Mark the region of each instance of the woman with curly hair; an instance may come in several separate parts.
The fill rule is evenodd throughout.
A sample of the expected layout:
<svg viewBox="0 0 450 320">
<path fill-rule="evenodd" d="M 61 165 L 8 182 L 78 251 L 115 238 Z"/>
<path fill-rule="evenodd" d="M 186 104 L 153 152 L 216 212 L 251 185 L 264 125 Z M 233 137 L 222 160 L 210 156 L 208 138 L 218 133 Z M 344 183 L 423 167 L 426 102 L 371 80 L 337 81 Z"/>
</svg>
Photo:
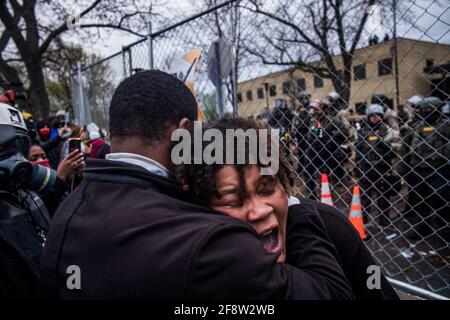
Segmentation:
<svg viewBox="0 0 450 320">
<path fill-rule="evenodd" d="M 368 271 L 369 266 L 375 265 L 373 258 L 356 231 L 348 221 L 344 214 L 332 207 L 309 199 L 290 196 L 293 184 L 293 178 L 291 169 L 282 152 L 278 152 L 279 170 L 271 175 L 261 175 L 261 168 L 269 166 L 256 156 L 256 161 L 250 162 L 251 157 L 255 158 L 249 151 L 250 142 L 247 138 L 245 142 L 245 164 L 206 164 L 203 160 L 201 164 L 186 163 L 173 166 L 171 170 L 176 179 L 191 201 L 211 208 L 219 212 L 249 223 L 259 235 L 266 251 L 277 255 L 279 262 L 285 262 L 305 267 L 302 254 L 324 241 L 331 243 L 327 250 L 336 258 L 349 281 L 356 299 L 367 300 L 394 300 L 399 298 L 384 276 L 380 274 L 380 288 L 373 290 L 367 287 Z M 217 129 L 225 136 L 228 129 L 256 130 L 267 128 L 264 123 L 242 118 L 223 119 L 211 124 L 204 125 L 203 129 Z M 223 160 L 227 152 L 235 152 L 236 148 L 224 143 Z M 208 145 L 208 142 L 203 142 L 202 153 Z M 194 147 L 192 143 L 191 151 L 194 155 Z M 267 151 L 271 154 L 271 143 Z M 237 160 L 237 155 L 233 154 L 233 160 Z M 258 145 L 261 138 L 258 134 Z M 300 233 L 303 238 L 299 241 Z"/>
<path fill-rule="evenodd" d="M 285 255 L 285 244 L 288 197 L 293 181 L 287 162 L 282 153 L 280 154 L 278 171 L 272 175 L 261 175 L 261 168 L 266 166 L 260 157 L 256 156 L 256 164 L 249 164 L 249 158 L 252 156 L 249 151 L 249 143 L 248 138 L 245 142 L 245 164 L 191 164 L 173 165 L 172 170 L 177 180 L 181 185 L 183 189 L 195 203 L 208 206 L 215 210 L 244 221 L 249 222 L 261 237 L 264 247 L 267 251 L 279 255 L 279 261 L 284 261 Z M 261 123 L 245 119 L 222 119 L 211 126 L 205 125 L 203 130 L 215 129 L 220 131 L 224 137 L 229 129 L 255 130 L 265 129 Z M 229 147 L 224 143 L 223 159 L 225 159 Z M 208 143 L 203 141 L 202 155 Z M 233 156 L 234 163 L 238 163 L 236 152 Z M 258 143 L 261 137 L 257 134 Z M 267 151 L 270 153 L 270 143 Z M 191 153 L 194 149 L 192 144 Z"/>
</svg>

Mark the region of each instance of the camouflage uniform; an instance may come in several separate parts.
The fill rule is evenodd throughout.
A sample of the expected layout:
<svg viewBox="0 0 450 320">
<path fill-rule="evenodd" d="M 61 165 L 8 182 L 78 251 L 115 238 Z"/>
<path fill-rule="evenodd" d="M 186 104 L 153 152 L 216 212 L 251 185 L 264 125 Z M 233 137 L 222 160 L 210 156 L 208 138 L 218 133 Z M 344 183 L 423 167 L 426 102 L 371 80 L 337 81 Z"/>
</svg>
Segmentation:
<svg viewBox="0 0 450 320">
<path fill-rule="evenodd" d="M 388 125 L 395 130 L 399 131 L 400 129 L 398 122 L 398 116 L 396 112 L 388 106 L 388 99 L 386 95 L 383 93 L 377 92 L 372 95 L 371 102 L 373 104 L 379 104 L 383 106 L 384 110 L 384 116 L 383 121 Z"/>
<path fill-rule="evenodd" d="M 341 147 L 348 143 L 348 136 L 344 127 L 336 119 L 336 117 L 332 117 L 325 113 L 318 117 L 310 116 L 307 122 L 309 128 L 307 136 L 306 158 L 305 169 L 305 183 L 308 189 L 310 198 L 317 199 L 316 191 L 317 187 L 316 180 L 322 172 L 330 173 L 338 180 L 342 179 L 344 173 L 340 171 L 343 161 L 348 158 L 348 152 Z"/>
<path fill-rule="evenodd" d="M 392 162 L 396 155 L 396 146 L 398 146 L 400 139 L 399 133 L 391 128 L 382 121 L 375 125 L 371 124 L 368 118 L 363 124 L 358 133 L 358 140 L 356 144 L 356 171 L 358 179 L 362 189 L 362 202 L 365 212 L 369 212 L 374 204 L 381 212 L 379 220 L 381 225 L 386 226 L 390 223 L 389 216 L 389 208 L 390 206 L 389 197 L 396 194 L 395 190 L 399 185 L 399 179 L 395 176 L 393 171 Z M 368 108 L 367 118 L 371 115 L 378 115 L 381 119 L 383 115 L 382 105 L 372 105 Z M 377 199 L 375 204 L 372 199 Z"/>
<path fill-rule="evenodd" d="M 430 225 L 435 229 L 447 228 L 446 237 L 448 237 L 449 207 L 448 197 L 449 193 L 450 169 L 449 161 L 450 157 L 450 121 L 438 111 L 443 102 L 437 98 L 431 97 L 425 99 L 419 106 L 419 110 L 432 106 L 436 110 L 426 118 L 422 115 L 420 120 L 416 121 L 405 133 L 403 146 L 400 153 L 402 158 L 397 171 L 404 177 L 410 188 L 408 203 L 409 207 L 405 212 L 406 217 L 411 220 L 413 224 L 420 222 L 415 228 L 416 232 L 408 234 L 414 239 L 431 233 Z M 431 211 L 436 214 L 430 215 Z"/>
</svg>

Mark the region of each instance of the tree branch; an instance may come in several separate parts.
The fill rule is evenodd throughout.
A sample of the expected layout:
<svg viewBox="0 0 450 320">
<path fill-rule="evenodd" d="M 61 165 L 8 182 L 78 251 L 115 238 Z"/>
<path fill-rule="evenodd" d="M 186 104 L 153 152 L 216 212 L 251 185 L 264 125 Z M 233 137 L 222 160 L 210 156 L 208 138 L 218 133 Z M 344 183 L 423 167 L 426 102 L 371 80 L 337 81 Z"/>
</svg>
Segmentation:
<svg viewBox="0 0 450 320">
<path fill-rule="evenodd" d="M 52 41 L 62 33 L 68 29 L 67 22 L 68 21 L 64 21 L 61 25 L 51 32 L 43 42 L 39 50 L 39 55 L 42 56 L 42 55 L 48 48 Z M 101 0 L 96 0 L 95 2 L 83 11 L 81 12 L 80 17 L 84 16 L 85 15 L 91 11 L 99 4 Z"/>
</svg>

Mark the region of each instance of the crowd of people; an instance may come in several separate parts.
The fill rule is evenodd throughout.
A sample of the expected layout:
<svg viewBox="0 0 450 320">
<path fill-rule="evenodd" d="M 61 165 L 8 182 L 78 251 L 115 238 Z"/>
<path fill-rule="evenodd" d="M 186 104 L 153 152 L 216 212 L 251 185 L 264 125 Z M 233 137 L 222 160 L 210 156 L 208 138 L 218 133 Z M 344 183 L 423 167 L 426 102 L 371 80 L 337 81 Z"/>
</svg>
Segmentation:
<svg viewBox="0 0 450 320">
<path fill-rule="evenodd" d="M 105 142 L 105 135 L 94 123 L 83 127 L 67 123 L 61 114 L 35 125 L 31 117 L 6 104 L 0 104 L 0 298 L 107 299 L 334 299 L 395 300 L 399 297 L 381 272 L 373 285 L 369 286 L 370 270 L 376 263 L 358 233 L 341 212 L 333 207 L 293 194 L 294 173 L 284 153 L 280 152 L 279 170 L 271 175 L 261 175 L 261 168 L 267 165 L 261 159 L 243 164 L 173 163 L 171 134 L 180 127 L 194 134 L 191 124 L 197 119 L 197 102 L 188 87 L 174 76 L 152 69 L 137 73 L 125 79 L 114 92 L 109 109 L 110 145 Z M 326 153 L 333 156 L 337 147 L 343 149 L 354 128 L 343 121 L 342 130 L 333 129 L 321 102 L 305 103 L 313 111 L 305 113 L 314 125 L 302 128 L 306 140 L 297 140 L 299 145 L 328 137 Z M 265 122 L 236 118 L 203 123 L 203 129 L 214 129 L 223 133 L 230 129 L 267 129 Z M 368 126 L 378 134 L 390 132 L 388 126 L 374 126 L 382 117 L 379 103 L 368 107 Z M 312 170 L 307 161 L 322 165 L 331 165 L 313 157 L 323 150 L 315 149 L 303 154 L 304 171 Z M 298 112 L 281 105 L 275 111 L 297 118 Z M 343 151 L 335 166 L 340 165 L 351 152 Z M 235 152 L 236 148 L 224 145 L 224 153 Z M 362 129 L 356 131 L 363 137 L 371 134 Z M 341 116 L 346 110 L 339 110 L 334 116 Z M 296 136 L 290 127 L 289 134 Z"/>
<path fill-rule="evenodd" d="M 406 197 L 407 208 L 401 214 L 415 227 L 406 234 L 414 241 L 426 237 L 438 230 L 444 231 L 440 236 L 449 242 L 448 225 L 450 219 L 446 195 L 449 191 L 450 171 L 449 165 L 450 151 L 450 124 L 445 102 L 436 97 L 413 96 L 395 112 L 388 97 L 384 93 L 374 92 L 363 116 L 359 115 L 347 105 L 337 92 L 330 93 L 325 100 L 311 99 L 311 95 L 302 91 L 297 97 L 298 107 L 290 107 L 285 99 L 277 99 L 272 111 L 261 114 L 258 118 L 266 121 L 273 128 L 281 130 L 285 154 L 291 159 L 296 158 L 298 165 L 298 175 L 305 183 L 307 198 L 317 199 L 319 186 L 317 180 L 323 172 L 331 176 L 332 181 L 350 188 L 356 180 L 361 187 L 365 221 L 372 208 L 379 212 L 378 224 L 383 227 L 389 226 L 393 223 L 389 215 L 393 197 Z M 409 188 L 405 194 L 400 194 L 403 184 Z"/>
</svg>

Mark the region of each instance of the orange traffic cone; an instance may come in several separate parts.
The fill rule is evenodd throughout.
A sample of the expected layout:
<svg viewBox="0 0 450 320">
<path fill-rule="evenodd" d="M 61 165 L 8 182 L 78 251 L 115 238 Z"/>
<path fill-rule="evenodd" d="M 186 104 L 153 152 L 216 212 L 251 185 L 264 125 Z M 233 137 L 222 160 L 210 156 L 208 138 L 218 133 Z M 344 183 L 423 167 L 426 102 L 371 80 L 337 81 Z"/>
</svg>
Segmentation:
<svg viewBox="0 0 450 320">
<path fill-rule="evenodd" d="M 350 221 L 359 233 L 361 238 L 363 240 L 367 238 L 367 236 L 365 230 L 363 218 L 362 213 L 361 197 L 360 193 L 360 189 L 358 184 L 357 183 L 354 187 L 349 218 Z"/>
<path fill-rule="evenodd" d="M 321 203 L 324 203 L 333 206 L 328 178 L 328 176 L 326 173 L 322 173 L 321 188 Z"/>
</svg>

